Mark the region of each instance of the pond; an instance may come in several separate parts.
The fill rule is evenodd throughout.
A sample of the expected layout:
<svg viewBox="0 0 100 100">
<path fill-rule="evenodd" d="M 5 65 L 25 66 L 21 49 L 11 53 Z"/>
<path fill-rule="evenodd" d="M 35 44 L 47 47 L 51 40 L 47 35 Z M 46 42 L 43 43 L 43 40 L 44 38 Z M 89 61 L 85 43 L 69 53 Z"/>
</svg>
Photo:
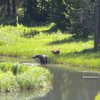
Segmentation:
<svg viewBox="0 0 100 100">
<path fill-rule="evenodd" d="M 99 93 L 100 89 L 100 73 L 92 72 L 88 72 L 86 71 L 80 72 L 68 70 L 65 69 L 58 66 L 64 66 L 62 65 L 55 65 L 51 64 L 47 66 L 49 67 L 48 68 L 53 75 L 53 86 L 51 90 L 50 88 L 50 91 L 43 95 L 34 94 L 31 92 L 12 93 L 4 93 L 0 94 L 0 100 L 95 100 L 96 95 Z M 27 60 L 26 62 L 32 63 L 32 60 Z M 26 59 L 22 60 L 25 61 L 25 60 Z M 21 59 L 19 62 L 21 61 L 22 63 Z"/>
</svg>

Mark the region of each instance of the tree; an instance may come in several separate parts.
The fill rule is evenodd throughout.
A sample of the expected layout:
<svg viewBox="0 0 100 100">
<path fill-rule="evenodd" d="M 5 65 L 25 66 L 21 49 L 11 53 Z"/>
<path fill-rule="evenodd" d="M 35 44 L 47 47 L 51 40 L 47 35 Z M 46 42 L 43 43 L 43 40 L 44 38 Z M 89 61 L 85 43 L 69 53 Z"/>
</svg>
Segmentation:
<svg viewBox="0 0 100 100">
<path fill-rule="evenodd" d="M 14 17 L 16 17 L 16 5 L 15 0 L 12 0 L 12 12 Z"/>
<path fill-rule="evenodd" d="M 59 29 L 67 31 L 67 32 L 75 34 L 75 37 L 88 37 L 88 34 L 92 33 L 94 28 L 93 29 L 94 23 L 94 21 L 93 20 L 95 15 L 94 10 L 94 6 L 95 8 L 94 2 L 92 2 L 89 0 L 56 0 L 52 1 L 53 3 L 53 8 L 52 12 L 53 11 L 51 15 L 52 15 L 52 19 L 56 24 L 57 28 L 59 28 Z"/>
<path fill-rule="evenodd" d="M 11 1 L 7 0 L 7 15 L 10 16 L 10 2 Z"/>
<path fill-rule="evenodd" d="M 98 49 L 98 45 L 100 42 L 100 0 L 96 0 L 96 30 L 95 37 L 94 46 L 94 50 L 97 50 Z"/>
<path fill-rule="evenodd" d="M 34 21 L 46 21 L 49 14 L 50 5 L 49 0 L 25 0 L 24 5 L 25 10 L 24 17 L 30 19 Z"/>
<path fill-rule="evenodd" d="M 68 13 L 66 7 L 67 9 L 67 4 L 66 4 L 65 0 L 57 0 L 53 1 L 52 5 L 53 3 L 53 7 L 52 10 L 53 8 L 51 16 L 53 21 L 56 23 L 57 28 L 58 28 L 62 30 L 67 30 L 70 24 L 70 21 Z"/>
</svg>

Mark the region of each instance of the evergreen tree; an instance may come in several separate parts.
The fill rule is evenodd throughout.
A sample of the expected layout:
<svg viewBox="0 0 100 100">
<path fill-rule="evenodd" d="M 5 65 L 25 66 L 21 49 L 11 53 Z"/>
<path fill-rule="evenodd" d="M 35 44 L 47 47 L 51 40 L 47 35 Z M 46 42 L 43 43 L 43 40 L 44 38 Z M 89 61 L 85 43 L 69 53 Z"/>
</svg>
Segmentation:
<svg viewBox="0 0 100 100">
<path fill-rule="evenodd" d="M 52 20 L 56 23 L 57 28 L 61 29 L 62 30 L 67 30 L 70 24 L 70 21 L 69 16 L 67 12 L 67 8 L 66 10 L 67 6 L 67 5 L 65 1 L 66 0 L 55 0 L 55 2 L 53 4 L 54 8 L 53 6 Z"/>
<path fill-rule="evenodd" d="M 25 18 L 32 19 L 30 20 L 37 21 L 46 21 L 49 14 L 50 4 L 48 0 L 26 0 L 24 3 L 25 12 L 24 10 L 25 13 L 24 14 Z"/>
<path fill-rule="evenodd" d="M 88 37 L 88 33 L 89 34 L 93 32 L 94 21 L 93 21 L 95 13 L 94 10 L 95 5 L 94 2 L 89 1 L 91 0 L 54 0 L 54 1 L 52 0 L 53 4 L 52 17 L 51 16 L 52 20 L 56 23 L 57 28 L 62 29 L 60 30 L 64 30 L 71 33 L 75 34 L 75 37 Z"/>
</svg>

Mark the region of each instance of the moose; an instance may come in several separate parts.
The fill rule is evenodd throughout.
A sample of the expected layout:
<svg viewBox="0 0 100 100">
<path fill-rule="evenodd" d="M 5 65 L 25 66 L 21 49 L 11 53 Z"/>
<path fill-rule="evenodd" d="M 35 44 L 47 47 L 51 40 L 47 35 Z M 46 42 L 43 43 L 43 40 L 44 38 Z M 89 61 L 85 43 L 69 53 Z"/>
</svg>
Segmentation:
<svg viewBox="0 0 100 100">
<path fill-rule="evenodd" d="M 59 55 L 60 54 L 60 50 L 52 50 L 51 52 L 55 55 Z"/>
<path fill-rule="evenodd" d="M 48 60 L 48 59 L 47 55 L 37 54 L 33 56 L 33 59 L 37 59 L 35 58 L 39 59 L 41 64 L 47 64 Z"/>
</svg>

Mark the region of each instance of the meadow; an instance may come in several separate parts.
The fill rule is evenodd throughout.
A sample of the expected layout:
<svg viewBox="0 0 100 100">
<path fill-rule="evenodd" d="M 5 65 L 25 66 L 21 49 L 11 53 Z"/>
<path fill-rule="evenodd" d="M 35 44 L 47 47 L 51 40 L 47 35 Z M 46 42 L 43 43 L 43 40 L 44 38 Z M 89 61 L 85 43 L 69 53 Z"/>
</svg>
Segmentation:
<svg viewBox="0 0 100 100">
<path fill-rule="evenodd" d="M 5 56 L 26 57 L 32 58 L 33 55 L 38 54 L 45 54 L 47 55 L 49 59 L 49 63 L 64 64 L 70 64 L 75 67 L 84 68 L 95 69 L 99 70 L 100 66 L 100 51 L 94 52 L 93 48 L 94 44 L 94 41 L 93 36 L 89 36 L 89 38 L 88 39 L 84 39 L 80 38 L 76 39 L 70 34 L 61 32 L 60 30 L 52 30 L 52 27 L 55 25 L 53 23 L 46 25 L 29 27 L 19 24 L 15 25 L 17 26 L 6 25 L 8 26 L 1 25 L 0 28 L 0 55 Z M 56 56 L 54 56 L 51 52 L 51 50 L 55 50 L 58 49 L 61 51 L 60 55 Z"/>
</svg>

